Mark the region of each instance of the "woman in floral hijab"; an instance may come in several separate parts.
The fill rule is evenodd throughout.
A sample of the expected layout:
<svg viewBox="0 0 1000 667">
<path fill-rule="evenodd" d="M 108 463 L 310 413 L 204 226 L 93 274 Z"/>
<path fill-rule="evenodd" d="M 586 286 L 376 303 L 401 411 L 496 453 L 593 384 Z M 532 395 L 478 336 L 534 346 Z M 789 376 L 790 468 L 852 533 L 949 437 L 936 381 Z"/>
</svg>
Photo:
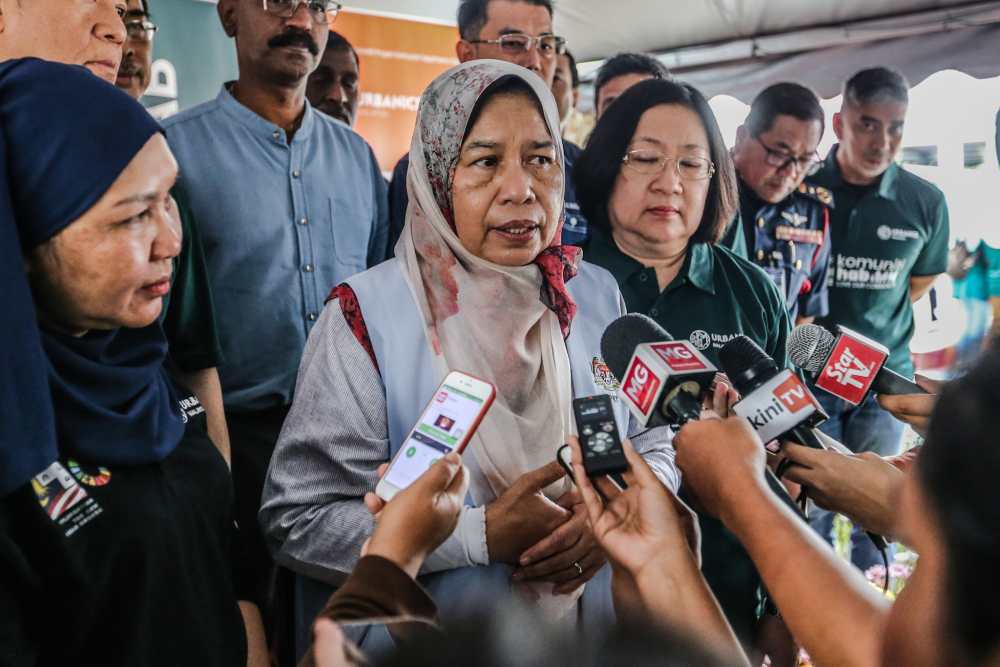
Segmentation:
<svg viewBox="0 0 1000 667">
<path fill-rule="evenodd" d="M 392 260 L 337 286 L 306 347 L 294 402 L 275 451 L 264 492 L 261 520 L 278 560 L 300 573 L 299 592 L 311 601 L 299 607 L 318 611 L 330 590 L 315 580 L 332 582 L 351 569 L 373 524 L 360 500 L 378 481 L 377 467 L 398 450 L 441 380 L 455 369 L 494 383 L 498 396 L 463 456 L 471 477 L 469 499 L 454 535 L 426 561 L 423 580 L 445 614 L 475 600 L 497 601 L 498 590 L 520 589 L 551 616 L 569 618 L 586 585 L 606 563 L 590 534 L 578 496 L 554 460 L 557 448 L 573 433 L 572 398 L 615 390 L 599 358 L 600 333 L 625 310 L 611 274 L 580 261 L 579 249 L 560 244 L 565 165 L 554 99 L 540 78 L 524 68 L 500 61 L 477 60 L 455 67 L 437 78 L 423 95 L 411 149 L 406 224 Z M 670 487 L 679 484 L 667 435 L 659 428 L 636 440 L 636 446 Z M 592 614 L 610 619 L 609 577 L 606 569 L 590 586 L 598 586 Z M 615 406 L 621 431 L 630 425 L 624 405 Z M 311 618 L 298 619 L 303 632 Z"/>
</svg>

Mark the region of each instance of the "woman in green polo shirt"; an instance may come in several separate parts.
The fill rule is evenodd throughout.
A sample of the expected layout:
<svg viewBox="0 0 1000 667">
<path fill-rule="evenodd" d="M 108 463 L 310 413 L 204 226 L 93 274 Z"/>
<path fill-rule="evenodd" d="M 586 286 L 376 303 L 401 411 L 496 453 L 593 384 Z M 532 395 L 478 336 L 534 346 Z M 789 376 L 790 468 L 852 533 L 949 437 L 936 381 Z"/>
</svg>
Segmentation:
<svg viewBox="0 0 1000 667">
<path fill-rule="evenodd" d="M 720 347 L 740 333 L 754 340 L 782 366 L 786 361 L 786 340 L 790 327 L 782 297 L 766 274 L 758 267 L 715 244 L 736 209 L 738 201 L 734 167 L 713 114 L 704 97 L 691 85 L 663 80 L 648 80 L 632 87 L 612 104 L 600 119 L 573 171 L 582 214 L 591 222 L 591 236 L 584 248 L 585 259 L 609 270 L 615 276 L 629 311 L 649 314 L 677 339 L 688 339 L 716 364 Z M 751 561 L 733 536 L 714 520 L 702 517 L 704 574 L 741 640 L 750 644 L 754 634 L 759 580 Z"/>
</svg>

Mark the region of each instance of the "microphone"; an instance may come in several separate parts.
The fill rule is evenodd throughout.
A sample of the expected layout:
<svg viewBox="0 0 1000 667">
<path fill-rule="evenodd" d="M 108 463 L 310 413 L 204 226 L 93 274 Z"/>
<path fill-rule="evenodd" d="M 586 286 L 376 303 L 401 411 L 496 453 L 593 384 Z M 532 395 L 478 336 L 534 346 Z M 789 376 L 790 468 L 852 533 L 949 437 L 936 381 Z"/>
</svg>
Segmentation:
<svg viewBox="0 0 1000 667">
<path fill-rule="evenodd" d="M 922 387 L 883 365 L 890 354 L 886 347 L 845 327 L 839 326 L 837 337 L 819 325 L 805 323 L 795 328 L 790 335 L 787 346 L 789 357 L 793 364 L 815 375 L 815 386 L 854 405 L 859 405 L 870 391 L 880 394 L 900 394 L 927 393 Z"/>
<path fill-rule="evenodd" d="M 799 422 L 781 437 L 794 440 L 804 445 L 821 449 L 826 449 L 811 427 L 825 420 L 827 416 L 809 390 L 794 373 L 787 369 L 779 370 L 775 362 L 751 340 L 745 336 L 739 336 L 726 344 L 720 351 L 720 363 L 738 391 L 744 395 L 744 399 L 732 407 L 734 411 L 747 417 L 765 443 L 769 442 L 762 431 L 770 434 L 788 419 L 780 410 L 785 409 Z M 772 408 L 776 411 L 763 427 L 759 428 L 752 417 L 761 418 L 761 400 L 755 396 L 764 393 L 764 400 L 771 399 L 771 404 L 764 411 Z M 884 555 L 888 544 L 884 537 L 868 531 L 867 536 Z M 741 411 L 739 405 L 753 397 L 753 401 Z M 820 327 L 815 327 L 832 339 L 832 335 Z"/>
<path fill-rule="evenodd" d="M 747 419 L 764 444 L 776 439 L 790 439 L 800 444 L 819 449 L 826 449 L 811 427 L 825 420 L 827 416 L 815 398 L 799 377 L 789 369 L 781 369 L 754 341 L 741 334 L 725 344 L 719 352 L 720 364 L 735 388 L 743 396 L 732 408 L 733 412 Z"/>
<path fill-rule="evenodd" d="M 607 327 L 601 339 L 601 352 L 605 363 L 619 381 L 618 395 L 629 407 L 632 413 L 643 426 L 650 428 L 666 424 L 678 428 L 693 419 L 698 419 L 701 412 L 701 397 L 711 384 L 717 372 L 717 368 L 689 342 L 676 340 L 655 321 L 643 314 L 631 313 L 618 318 Z"/>
<path fill-rule="evenodd" d="M 701 395 L 709 388 L 717 372 L 717 368 L 687 341 L 677 341 L 654 320 L 643 314 L 631 313 L 614 320 L 606 329 L 601 339 L 601 351 L 604 361 L 619 382 L 618 394 L 636 418 L 647 428 L 666 424 L 677 430 L 689 421 L 699 419 L 701 412 Z M 794 512 L 804 518 L 785 488 L 770 469 L 765 469 L 765 475 L 769 488 Z"/>
</svg>

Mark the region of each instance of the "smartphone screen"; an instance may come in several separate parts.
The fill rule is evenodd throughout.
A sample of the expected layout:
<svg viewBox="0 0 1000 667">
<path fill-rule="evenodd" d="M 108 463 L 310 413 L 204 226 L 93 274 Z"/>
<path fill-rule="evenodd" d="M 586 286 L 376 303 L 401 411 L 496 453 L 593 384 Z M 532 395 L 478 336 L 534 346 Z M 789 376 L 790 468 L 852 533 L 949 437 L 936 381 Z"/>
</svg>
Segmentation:
<svg viewBox="0 0 1000 667">
<path fill-rule="evenodd" d="M 407 488 L 436 461 L 459 447 L 482 410 L 485 399 L 461 390 L 446 383 L 441 387 L 395 458 L 384 478 L 386 482 L 399 489 Z"/>
</svg>

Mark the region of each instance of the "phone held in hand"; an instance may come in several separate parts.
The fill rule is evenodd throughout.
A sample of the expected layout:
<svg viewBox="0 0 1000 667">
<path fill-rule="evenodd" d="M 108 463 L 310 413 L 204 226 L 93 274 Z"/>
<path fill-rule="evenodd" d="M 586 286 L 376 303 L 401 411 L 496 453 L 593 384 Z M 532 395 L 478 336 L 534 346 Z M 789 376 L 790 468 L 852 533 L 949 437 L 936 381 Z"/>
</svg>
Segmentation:
<svg viewBox="0 0 1000 667">
<path fill-rule="evenodd" d="M 628 468 L 615 420 L 611 398 L 607 395 L 597 395 L 573 400 L 573 409 L 583 457 L 584 467 L 589 477 L 625 472 Z"/>
<path fill-rule="evenodd" d="M 390 463 L 389 467 L 376 486 L 375 494 L 389 502 L 395 494 L 409 486 L 435 462 L 453 451 L 462 453 L 495 399 L 495 387 L 490 383 L 458 371 L 452 371 L 446 377 L 435 393 L 422 415 Z"/>
</svg>

